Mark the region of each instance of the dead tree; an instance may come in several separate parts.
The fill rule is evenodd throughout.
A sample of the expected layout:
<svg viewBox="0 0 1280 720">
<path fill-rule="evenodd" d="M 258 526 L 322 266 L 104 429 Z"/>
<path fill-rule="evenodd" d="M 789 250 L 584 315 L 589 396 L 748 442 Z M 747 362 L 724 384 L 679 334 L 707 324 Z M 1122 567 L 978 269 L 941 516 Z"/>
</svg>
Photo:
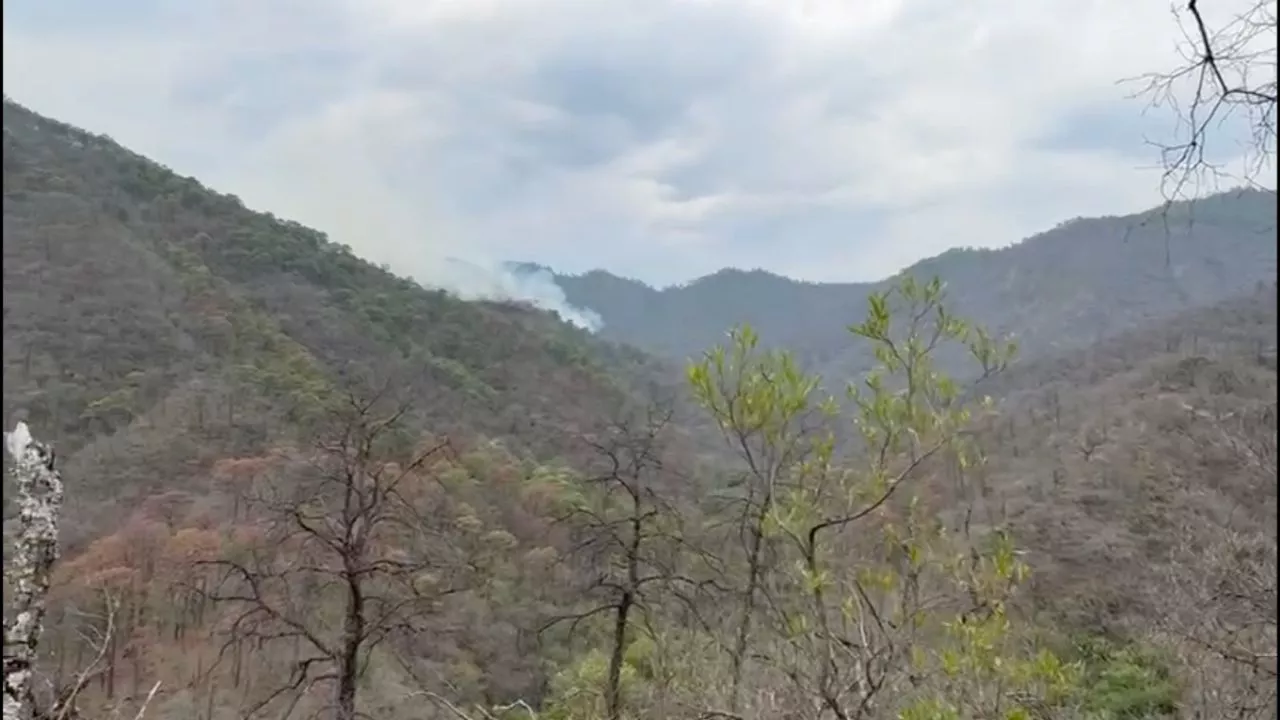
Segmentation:
<svg viewBox="0 0 1280 720">
<path fill-rule="evenodd" d="M 247 503 L 265 529 L 257 546 L 239 555 L 202 563 L 218 572 L 219 580 L 206 596 L 229 609 L 231 623 L 220 657 L 229 649 L 248 642 L 260 647 L 282 643 L 304 649 L 295 653 L 289 677 L 246 710 L 245 717 L 253 717 L 277 703 L 283 706 L 277 717 L 288 718 L 313 688 L 324 685 L 332 691 L 325 706 L 336 720 L 353 720 L 362 716 L 357 709 L 357 684 L 370 653 L 390 635 L 419 632 L 416 622 L 431 604 L 462 585 L 447 577 L 444 588 L 436 575 L 465 565 L 441 559 L 445 548 L 432 524 L 438 508 L 425 508 L 420 500 L 428 462 L 447 449 L 447 442 L 400 454 L 395 449 L 408 407 L 403 403 L 384 410 L 385 389 L 366 400 L 351 393 L 335 416 L 334 430 L 317 445 L 317 457 L 304 464 L 302 474 L 277 487 L 253 492 Z M 316 608 L 330 599 L 337 604 L 339 621 L 327 622 Z M 420 581 L 427 574 L 434 575 L 430 584 Z"/>
</svg>

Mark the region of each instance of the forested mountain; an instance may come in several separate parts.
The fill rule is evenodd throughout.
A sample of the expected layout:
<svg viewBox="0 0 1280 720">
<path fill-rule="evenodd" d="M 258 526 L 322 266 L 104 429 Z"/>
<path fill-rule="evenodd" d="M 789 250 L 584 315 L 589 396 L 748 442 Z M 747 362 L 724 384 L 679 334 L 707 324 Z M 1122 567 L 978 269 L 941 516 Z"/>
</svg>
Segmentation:
<svg viewBox="0 0 1280 720">
<path fill-rule="evenodd" d="M 563 467 L 590 468 L 598 453 L 588 441 L 636 402 L 669 401 L 679 373 L 635 350 L 601 341 L 545 312 L 511 302 L 467 302 L 394 275 L 296 223 L 246 209 L 236 197 L 218 193 L 101 137 L 39 115 L 4 100 L 4 419 L 8 428 L 23 420 L 54 447 L 67 486 L 62 535 L 68 562 L 54 589 L 74 586 L 51 629 L 69 639 L 77 657 L 94 651 L 79 641 L 78 603 L 101 607 L 104 597 L 138 610 L 163 586 L 155 573 L 172 568 L 170 553 L 195 557 L 242 531 L 255 482 L 305 487 L 299 476 L 326 457 L 316 446 L 351 435 L 357 417 L 372 422 L 368 413 L 408 408 L 395 422 L 396 447 L 414 449 L 448 440 L 447 451 L 431 455 L 431 469 L 465 485 L 452 498 L 462 523 L 476 520 L 519 539 L 520 552 L 555 549 L 542 496 L 555 492 Z M 213 657 L 195 653 L 193 667 L 173 660 L 191 648 L 180 637 L 144 639 L 129 625 L 106 657 L 108 672 L 85 696 L 138 703 L 149 668 L 167 666 L 183 677 L 164 675 L 169 717 L 236 717 L 243 710 L 232 698 L 250 691 L 237 653 L 233 684 L 218 690 L 221 675 L 199 697 L 181 692 Z M 516 626 L 466 604 L 437 620 L 457 636 L 428 661 L 461 666 L 462 699 L 529 695 L 542 680 L 541 661 L 526 648 L 505 656 Z M 14 532 L 14 484 L 6 475 L 6 532 Z M 686 433 L 670 422 L 666 448 L 678 453 Z M 441 499 L 437 517 L 452 518 L 453 506 Z"/>
<path fill-rule="evenodd" d="M 1077 347 L 1188 309 L 1221 301 L 1276 277 L 1276 197 L 1272 191 L 1238 190 L 1129 216 L 1077 219 L 1000 250 L 955 249 L 913 265 L 906 272 L 925 279 L 937 274 L 947 283 L 953 309 L 996 332 L 1017 335 L 1025 359 Z M 726 327 L 749 321 L 768 342 L 793 350 L 811 367 L 832 378 L 848 379 L 868 367 L 871 359 L 850 343 L 842 328 L 859 316 L 869 294 L 889 283 L 812 283 L 792 280 L 761 270 L 727 270 L 661 290 L 602 271 L 555 277 L 571 303 L 600 313 L 605 337 L 623 339 L 651 352 L 683 360 L 720 339 Z"/>
<path fill-rule="evenodd" d="M 73 502 L 132 504 L 143 493 L 175 483 L 189 465 L 253 452 L 289 436 L 314 413 L 317 400 L 341 385 L 344 374 L 389 374 L 419 399 L 418 420 L 439 432 L 468 431 L 506 439 L 549 459 L 567 451 L 573 439 L 627 394 L 619 379 L 644 379 L 646 360 L 639 353 L 609 346 L 549 315 L 516 304 L 467 302 L 394 276 L 296 223 L 247 210 L 235 197 L 213 192 L 101 137 L 52 121 L 6 100 L 4 110 L 4 415 L 6 423 L 25 418 L 59 448 L 69 469 L 95 487 L 72 486 Z"/>
<path fill-rule="evenodd" d="M 1217 195 L 1194 206 L 1195 226 L 1180 233 L 1178 219 L 1190 209 L 1173 207 L 1167 273 L 1163 230 L 1131 222 L 1151 218 L 1079 220 L 1004 251 L 953 251 L 876 286 L 810 286 L 761 272 L 731 271 L 662 292 L 602 273 L 559 279 L 572 301 L 604 316 L 603 338 L 511 302 L 464 302 L 366 263 L 317 233 L 179 176 L 107 140 L 4 102 L 4 409 L 6 428 L 21 419 L 57 456 L 16 448 L 21 474 L 6 480 L 7 505 L 52 465 L 63 477 L 62 556 L 54 564 L 32 675 L 39 718 L 458 720 L 1135 720 L 1275 717 L 1276 290 L 1273 195 Z M 846 403 L 825 403 L 822 383 L 801 370 L 876 371 Z M 1012 363 L 999 336 L 981 334 L 943 309 L 1016 335 L 1029 352 Z M 16 623 L 15 582 L 6 569 L 6 638 L 32 623 Z M 6 519 L 6 566 L 14 533 L 33 515 Z M 671 361 L 720 344 L 684 371 Z M 749 319 L 761 333 L 725 332 Z M 626 338 L 666 358 L 608 340 Z M 976 383 L 951 382 L 937 365 Z"/>
<path fill-rule="evenodd" d="M 1035 593 L 1064 617 L 1056 625 L 1107 627 L 1113 636 L 1180 638 L 1180 663 L 1195 670 L 1152 679 L 1153 685 L 1174 689 L 1180 712 L 1218 718 L 1230 713 L 1275 712 L 1277 459 L 1276 293 L 1273 285 L 1209 308 L 1199 308 L 1053 360 L 1028 366 L 1004 379 L 1020 389 L 1009 396 L 1010 410 L 996 432 L 999 460 L 992 460 L 990 482 L 1009 502 L 1007 510 L 1032 554 L 1029 561 L 1039 573 Z"/>
<path fill-rule="evenodd" d="M 1120 633 L 1167 622 L 1230 625 L 1274 611 L 1274 579 L 1276 523 L 1276 392 L 1277 295 L 1274 282 L 1254 292 L 1140 327 L 1086 348 L 1023 364 L 978 388 L 999 398 L 1003 411 L 989 428 L 991 452 L 984 478 L 1033 554 L 1037 591 L 1048 605 L 1073 617 L 1071 623 L 1100 624 Z M 1226 610 L 1218 605 L 1236 582 L 1256 584 Z M 1225 674 L 1207 682 L 1259 681 L 1258 676 Z"/>
</svg>

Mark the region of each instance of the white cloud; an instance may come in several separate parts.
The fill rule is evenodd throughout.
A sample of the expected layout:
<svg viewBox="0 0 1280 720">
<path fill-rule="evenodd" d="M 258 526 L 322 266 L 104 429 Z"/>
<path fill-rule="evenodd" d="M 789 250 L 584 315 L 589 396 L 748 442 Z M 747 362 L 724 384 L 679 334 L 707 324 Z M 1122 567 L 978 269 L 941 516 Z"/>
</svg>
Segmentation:
<svg viewBox="0 0 1280 720">
<path fill-rule="evenodd" d="M 1117 80 L 1175 66 L 1178 30 L 1166 1 L 1041 0 L 1037 2 L 906 0 L 372 0 L 160 1 L 143 17 L 123 5 L 111 23 L 75 9 L 89 0 L 14 0 L 5 6 L 4 80 L 7 94 L 39 111 L 102 133 L 262 208 L 316 226 L 370 258 L 431 283 L 460 282 L 449 255 L 492 268 L 499 259 L 531 259 L 573 272 L 600 266 L 658 283 L 682 281 L 725 265 L 759 266 L 814 279 L 872 279 L 955 245 L 1004 245 L 1072 216 L 1136 211 L 1159 201 L 1158 174 L 1139 168 L 1158 159 L 1141 134 L 1165 129 Z M 36 6 L 65 5 L 56 23 L 44 19 Z"/>
</svg>

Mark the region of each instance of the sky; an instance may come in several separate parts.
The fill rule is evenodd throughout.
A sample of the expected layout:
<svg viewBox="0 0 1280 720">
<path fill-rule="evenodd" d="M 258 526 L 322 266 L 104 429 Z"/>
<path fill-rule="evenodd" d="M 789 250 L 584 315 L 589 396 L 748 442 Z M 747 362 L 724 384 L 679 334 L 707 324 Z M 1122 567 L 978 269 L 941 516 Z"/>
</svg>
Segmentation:
<svg viewBox="0 0 1280 720">
<path fill-rule="evenodd" d="M 726 266 L 760 268 L 811 281 L 873 281 L 954 246 L 1004 246 L 1074 217 L 1128 214 L 1160 203 L 1158 152 L 1144 140 L 1170 137 L 1172 116 L 1132 97 L 1138 86 L 1117 81 L 1175 67 L 1180 32 L 1167 0 L 221 0 L 5 0 L 2 76 L 6 95 L 42 114 L 97 132 L 263 210 L 318 228 L 363 256 L 430 284 L 460 283 L 452 257 L 486 268 L 501 260 L 535 261 L 572 274 L 599 267 L 660 286 L 687 281 Z M 1239 154 L 1239 146 L 1225 140 L 1215 148 L 1225 161 Z M 1241 2 L 1214 2 L 1220 14 Z"/>
</svg>

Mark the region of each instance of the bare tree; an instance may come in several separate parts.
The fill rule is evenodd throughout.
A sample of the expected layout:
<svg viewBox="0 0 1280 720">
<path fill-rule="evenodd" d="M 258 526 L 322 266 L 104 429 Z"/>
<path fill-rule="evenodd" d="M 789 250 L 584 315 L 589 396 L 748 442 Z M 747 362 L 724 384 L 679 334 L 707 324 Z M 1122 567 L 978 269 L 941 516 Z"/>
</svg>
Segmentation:
<svg viewBox="0 0 1280 720">
<path fill-rule="evenodd" d="M 569 621 L 572 629 L 589 618 L 607 614 L 613 618 L 609 639 L 609 660 L 604 691 L 605 716 L 610 720 L 622 718 L 624 704 L 622 674 L 626 648 L 633 633 L 634 614 L 649 612 L 655 588 L 676 579 L 675 560 L 679 553 L 678 512 L 657 485 L 663 465 L 663 435 L 671 420 L 672 410 L 650 405 L 637 423 L 625 418 L 614 422 L 601 437 L 587 440 L 603 464 L 602 471 L 586 483 L 600 492 L 572 508 L 564 519 L 574 524 L 578 537 L 573 554 L 588 561 L 592 576 L 584 592 L 592 604 L 587 610 L 553 618 L 543 629 Z"/>
<path fill-rule="evenodd" d="M 351 393 L 335 417 L 337 429 L 318 444 L 318 460 L 308 463 L 302 477 L 274 488 L 255 490 L 248 504 L 260 514 L 263 542 L 240 556 L 204 562 L 219 573 L 219 581 L 207 597 L 232 608 L 232 621 L 222 653 L 247 641 L 262 646 L 283 641 L 305 649 L 295 654 L 289 678 L 252 705 L 244 716 L 251 717 L 278 701 L 284 705 L 280 717 L 289 717 L 312 688 L 324 684 L 333 689 L 327 708 L 337 720 L 352 720 L 363 715 L 357 709 L 357 684 L 371 652 L 393 633 L 418 633 L 416 621 L 430 604 L 460 586 L 434 575 L 425 583 L 422 576 L 459 567 L 441 558 L 440 533 L 433 530 L 435 508 L 423 508 L 421 485 L 427 462 L 447 448 L 446 442 L 404 453 L 407 462 L 395 464 L 397 436 L 408 408 L 404 403 L 383 410 L 385 390 L 366 400 Z M 337 606 L 336 620 L 328 621 L 320 610 L 331 597 Z"/>
<path fill-rule="evenodd" d="M 1245 150 L 1245 177 L 1232 179 L 1252 185 L 1269 167 L 1275 155 L 1277 83 L 1277 0 L 1253 0 L 1245 11 L 1232 14 L 1219 7 L 1219 16 L 1207 15 L 1198 0 L 1190 0 L 1173 8 L 1182 34 L 1178 48 L 1181 62 L 1176 68 L 1136 78 L 1140 85 L 1139 95 L 1148 98 L 1153 106 L 1171 109 L 1178 119 L 1174 138 L 1158 143 L 1164 172 L 1162 190 L 1169 202 L 1193 196 L 1200 183 L 1223 176 L 1223 171 L 1210 157 L 1216 144 L 1213 137 L 1226 123 L 1244 121 L 1252 134 Z"/>
</svg>

